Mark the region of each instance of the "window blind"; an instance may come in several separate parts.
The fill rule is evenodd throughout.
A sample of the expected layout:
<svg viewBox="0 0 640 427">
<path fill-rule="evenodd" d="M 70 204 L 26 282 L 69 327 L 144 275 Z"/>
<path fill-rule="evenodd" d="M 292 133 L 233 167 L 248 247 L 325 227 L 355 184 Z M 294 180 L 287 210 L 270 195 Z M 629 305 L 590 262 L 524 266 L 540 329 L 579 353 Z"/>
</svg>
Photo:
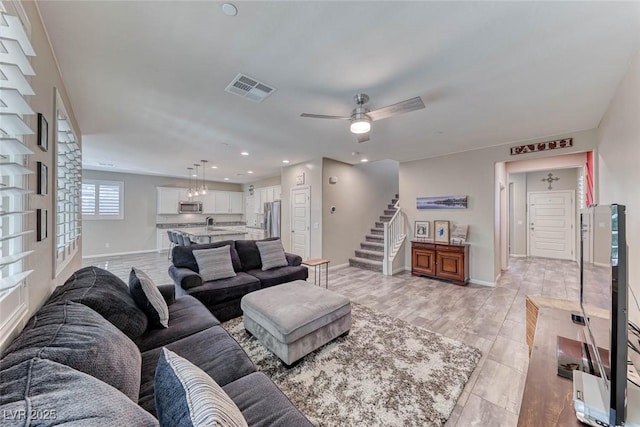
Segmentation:
<svg viewBox="0 0 640 427">
<path fill-rule="evenodd" d="M 83 219 L 123 219 L 123 182 L 117 181 L 107 181 L 85 180 L 82 185 L 82 211 Z"/>
</svg>

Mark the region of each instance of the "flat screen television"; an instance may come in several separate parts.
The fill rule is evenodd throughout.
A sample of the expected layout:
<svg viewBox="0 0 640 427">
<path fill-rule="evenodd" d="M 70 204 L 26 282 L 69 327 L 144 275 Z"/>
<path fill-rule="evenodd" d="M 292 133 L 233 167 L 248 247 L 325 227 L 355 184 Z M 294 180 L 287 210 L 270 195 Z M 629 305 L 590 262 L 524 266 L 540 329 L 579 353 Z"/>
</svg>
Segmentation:
<svg viewBox="0 0 640 427">
<path fill-rule="evenodd" d="M 591 351 L 599 347 L 608 349 L 608 360 L 604 360 L 601 352 L 595 350 L 590 352 L 598 371 L 606 374 L 597 380 L 597 387 L 601 396 L 602 411 L 587 410 L 589 417 L 599 425 L 619 426 L 625 423 L 627 408 L 627 369 L 628 351 L 627 347 L 628 333 L 628 275 L 625 206 L 614 204 L 591 207 L 589 211 L 581 215 L 581 226 L 580 303 L 585 321 L 585 335 Z M 590 306 L 599 307 L 609 311 L 610 317 L 610 325 L 607 342 L 597 341 L 595 335 L 586 309 Z M 578 414 L 578 403 L 575 410 Z M 594 380 L 589 376 L 589 382 Z"/>
</svg>

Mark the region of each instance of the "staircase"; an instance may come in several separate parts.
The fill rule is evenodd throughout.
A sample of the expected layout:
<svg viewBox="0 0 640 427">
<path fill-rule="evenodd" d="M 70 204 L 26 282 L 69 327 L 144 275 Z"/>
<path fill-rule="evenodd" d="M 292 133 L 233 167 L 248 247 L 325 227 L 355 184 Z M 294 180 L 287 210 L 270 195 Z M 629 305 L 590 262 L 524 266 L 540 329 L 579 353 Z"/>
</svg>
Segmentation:
<svg viewBox="0 0 640 427">
<path fill-rule="evenodd" d="M 355 250 L 355 256 L 349 259 L 350 266 L 356 267 L 369 270 L 383 272 L 384 250 L 385 246 L 384 241 L 384 224 L 390 221 L 396 212 L 395 204 L 399 201 L 397 193 L 394 198 L 384 211 L 384 214 L 379 217 L 379 221 L 375 222 L 375 227 L 370 229 L 370 233 L 365 235 L 365 241 L 360 243 L 360 249 Z"/>
</svg>

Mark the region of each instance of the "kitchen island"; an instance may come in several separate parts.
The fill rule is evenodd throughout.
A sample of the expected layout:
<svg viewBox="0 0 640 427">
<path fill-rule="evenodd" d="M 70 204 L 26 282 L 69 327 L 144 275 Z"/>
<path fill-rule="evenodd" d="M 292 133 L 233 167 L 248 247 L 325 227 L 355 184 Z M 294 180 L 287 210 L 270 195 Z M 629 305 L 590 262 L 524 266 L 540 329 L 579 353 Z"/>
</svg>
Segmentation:
<svg viewBox="0 0 640 427">
<path fill-rule="evenodd" d="M 193 242 L 202 243 L 208 243 L 225 240 L 245 240 L 248 233 L 246 230 L 242 231 L 240 227 L 233 229 L 234 227 L 225 228 L 219 227 L 214 227 L 210 228 L 204 227 L 191 227 L 187 228 L 180 228 L 172 229 L 172 231 L 180 232 L 188 236 Z"/>
</svg>

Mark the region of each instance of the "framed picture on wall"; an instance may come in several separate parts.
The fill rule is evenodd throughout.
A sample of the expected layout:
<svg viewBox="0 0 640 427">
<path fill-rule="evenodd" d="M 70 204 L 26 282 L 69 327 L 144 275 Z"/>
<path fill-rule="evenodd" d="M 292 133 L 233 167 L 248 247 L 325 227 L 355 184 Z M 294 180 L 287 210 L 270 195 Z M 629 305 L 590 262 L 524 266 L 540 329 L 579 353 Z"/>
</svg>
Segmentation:
<svg viewBox="0 0 640 427">
<path fill-rule="evenodd" d="M 418 239 L 428 239 L 430 236 L 430 222 L 428 221 L 415 221 L 414 233 L 414 237 Z"/>
<path fill-rule="evenodd" d="M 37 186 L 37 194 L 42 195 L 48 195 L 48 167 L 42 162 L 37 162 L 37 177 L 38 181 Z"/>
<path fill-rule="evenodd" d="M 38 135 L 37 144 L 39 148 L 43 151 L 48 151 L 48 123 L 46 119 L 42 113 L 38 113 L 37 117 L 38 119 L 37 127 L 38 131 Z"/>
<path fill-rule="evenodd" d="M 434 223 L 434 241 L 442 243 L 449 243 L 449 236 L 450 232 L 449 227 L 449 221 L 443 220 L 435 220 Z"/>
<path fill-rule="evenodd" d="M 48 221 L 48 209 L 37 209 L 37 242 L 42 241 L 46 239 L 48 235 L 47 223 Z"/>
</svg>

